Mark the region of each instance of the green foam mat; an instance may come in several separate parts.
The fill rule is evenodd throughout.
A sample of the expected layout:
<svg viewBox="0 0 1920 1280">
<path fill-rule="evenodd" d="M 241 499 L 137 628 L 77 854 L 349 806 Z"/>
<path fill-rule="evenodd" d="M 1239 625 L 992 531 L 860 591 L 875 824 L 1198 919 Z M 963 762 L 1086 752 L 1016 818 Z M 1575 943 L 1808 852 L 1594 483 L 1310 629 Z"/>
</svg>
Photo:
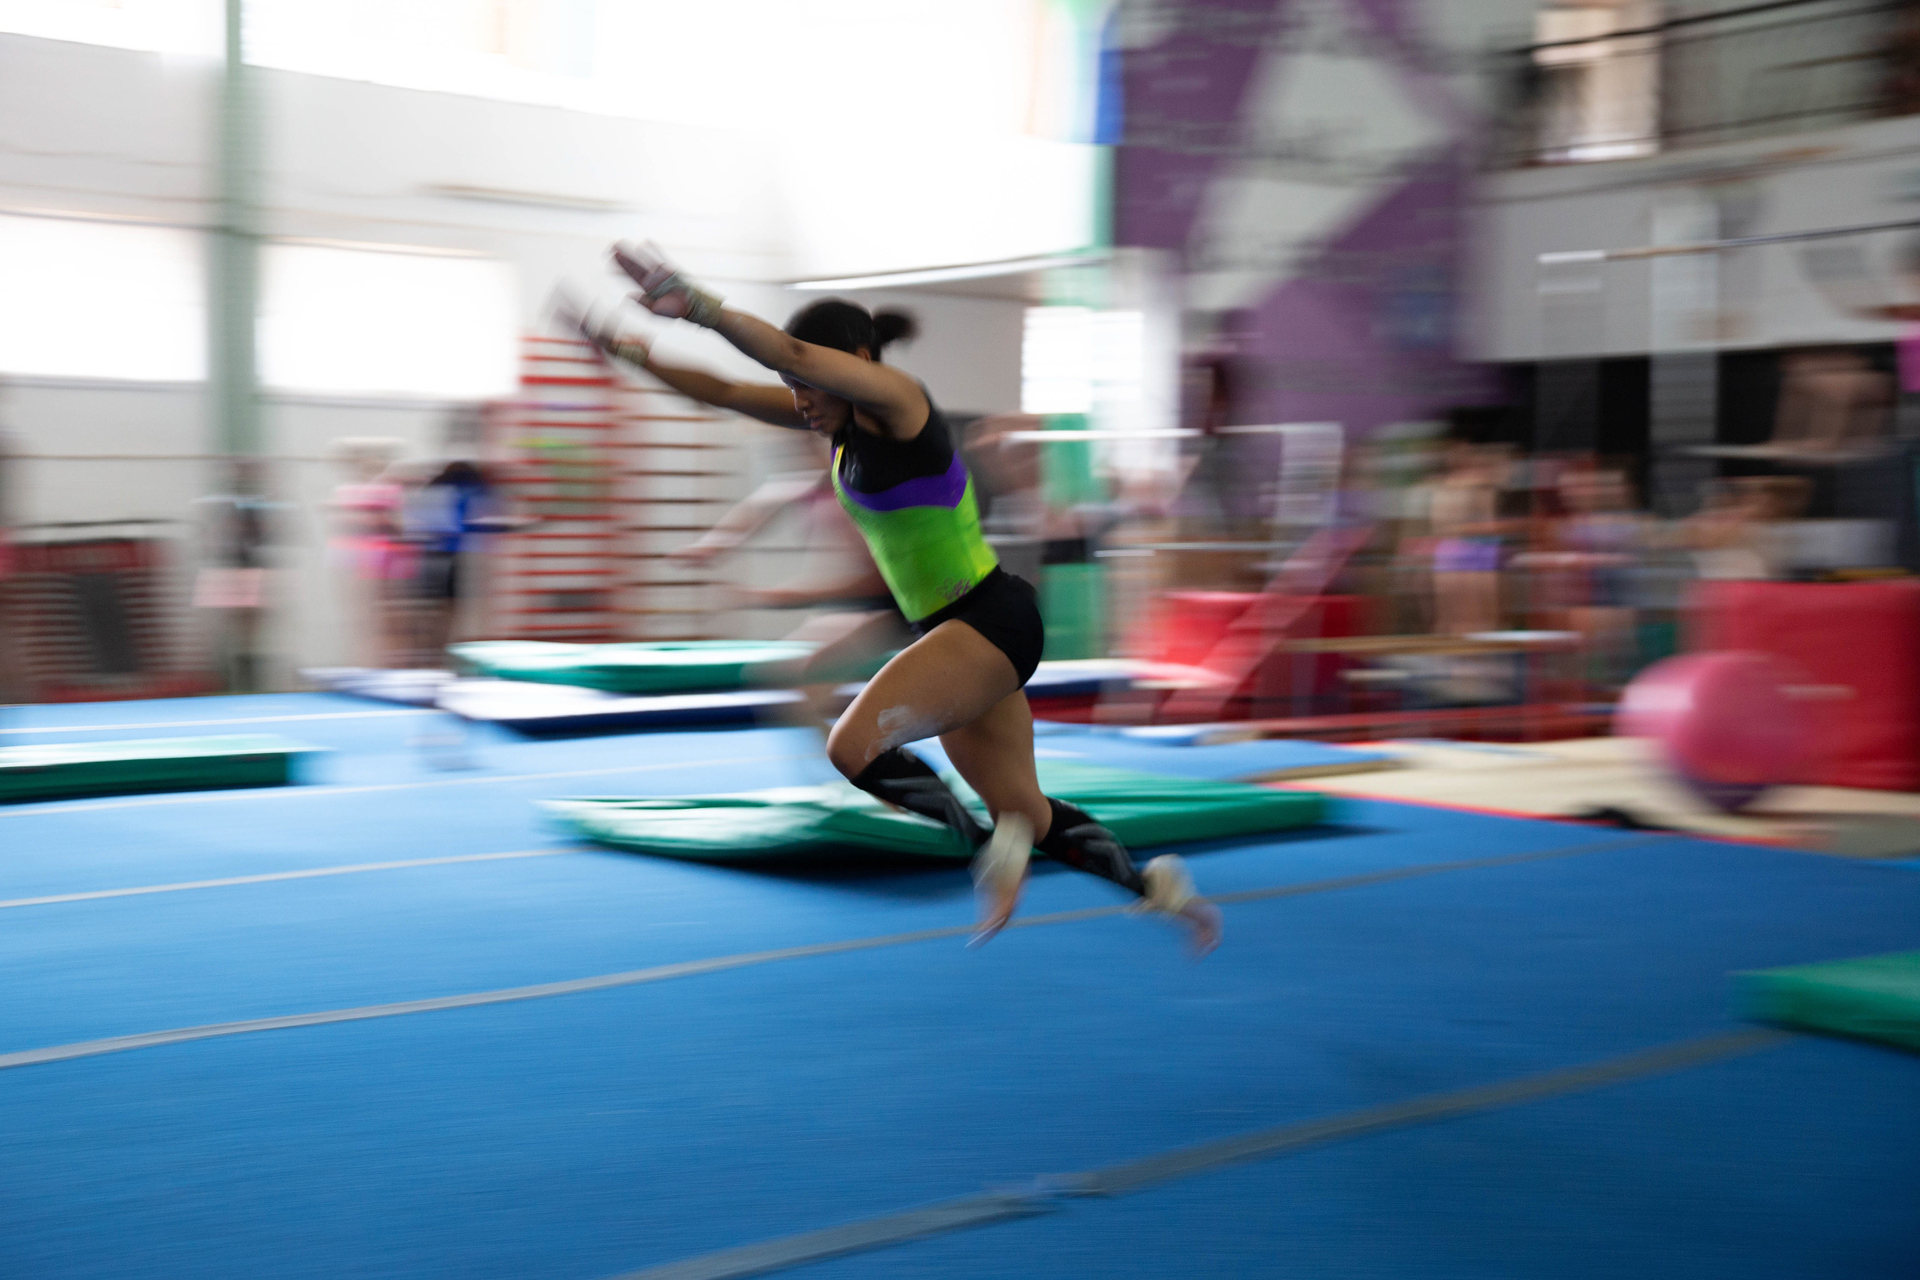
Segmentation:
<svg viewBox="0 0 1920 1280">
<path fill-rule="evenodd" d="M 729 862 L 852 850 L 963 859 L 971 854 L 948 829 L 927 819 L 895 811 L 843 781 L 828 784 L 723 795 L 638 799 L 592 798 L 547 802 L 543 807 L 563 829 L 589 840 L 636 852 L 708 862 Z M 1038 781 L 1048 794 L 1086 809 L 1131 848 L 1265 833 L 1313 825 L 1326 819 L 1326 798 L 1316 794 L 1040 760 Z M 984 806 L 956 775 L 946 775 L 959 797 L 984 818 Z"/>
<path fill-rule="evenodd" d="M 0 803 L 174 791 L 274 786 L 291 782 L 297 759 L 318 749 L 278 736 L 254 735 L 0 747 Z"/>
<path fill-rule="evenodd" d="M 455 645 L 449 650 L 457 659 L 484 675 L 513 680 L 578 686 L 632 695 L 735 691 L 753 682 L 754 668 L 805 658 L 816 647 L 808 643 L 779 641 L 712 641 L 585 644 L 509 641 L 486 641 Z"/>
<path fill-rule="evenodd" d="M 1740 975 L 1740 998 L 1747 1015 L 1758 1020 L 1814 1031 L 1878 1041 L 1920 1053 L 1920 950 L 1754 972 Z"/>
</svg>

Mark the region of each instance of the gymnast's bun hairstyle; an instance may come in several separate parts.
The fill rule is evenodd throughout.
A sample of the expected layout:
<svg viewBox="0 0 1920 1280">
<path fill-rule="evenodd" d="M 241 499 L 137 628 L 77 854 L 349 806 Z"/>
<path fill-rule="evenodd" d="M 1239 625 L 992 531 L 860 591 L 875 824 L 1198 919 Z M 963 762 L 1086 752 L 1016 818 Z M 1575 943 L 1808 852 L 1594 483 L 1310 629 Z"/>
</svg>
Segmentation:
<svg viewBox="0 0 1920 1280">
<path fill-rule="evenodd" d="M 883 310 L 873 314 L 873 324 L 878 348 L 882 349 L 896 341 L 911 342 L 918 334 L 917 321 L 911 314 L 899 311 Z"/>
<path fill-rule="evenodd" d="M 917 324 L 909 314 L 896 311 L 869 312 L 858 304 L 841 299 L 830 298 L 814 302 L 795 313 L 786 326 L 785 333 L 804 342 L 850 353 L 864 348 L 877 361 L 885 347 L 897 341 L 910 341 L 917 333 Z"/>
</svg>

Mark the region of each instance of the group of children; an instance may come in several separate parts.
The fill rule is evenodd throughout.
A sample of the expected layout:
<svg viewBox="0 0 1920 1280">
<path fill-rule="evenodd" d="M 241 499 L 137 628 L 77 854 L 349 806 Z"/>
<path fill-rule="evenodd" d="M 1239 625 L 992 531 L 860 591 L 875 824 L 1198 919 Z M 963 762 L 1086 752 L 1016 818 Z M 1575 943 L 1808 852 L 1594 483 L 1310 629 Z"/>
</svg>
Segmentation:
<svg viewBox="0 0 1920 1280">
<path fill-rule="evenodd" d="M 1590 456 L 1523 458 L 1508 446 L 1455 441 L 1442 446 L 1442 462 L 1393 536 L 1380 546 L 1413 613 L 1436 633 L 1464 635 L 1519 627 L 1576 631 L 1588 658 L 1587 674 L 1603 688 L 1622 681 L 1644 662 L 1664 655 L 1686 582 L 1699 579 L 1780 579 L 1796 571 L 1791 525 L 1808 509 L 1811 484 L 1791 474 L 1736 477 L 1709 481 L 1696 514 L 1666 520 L 1644 509 L 1629 466 Z"/>
<path fill-rule="evenodd" d="M 375 668 L 438 665 L 463 603 L 480 595 L 472 589 L 472 555 L 483 537 L 513 525 L 496 490 L 480 467 L 466 459 L 424 463 L 400 459 L 400 441 L 357 437 L 337 442 L 336 455 L 347 476 L 332 495 L 332 558 L 349 586 L 359 639 L 358 664 Z"/>
</svg>

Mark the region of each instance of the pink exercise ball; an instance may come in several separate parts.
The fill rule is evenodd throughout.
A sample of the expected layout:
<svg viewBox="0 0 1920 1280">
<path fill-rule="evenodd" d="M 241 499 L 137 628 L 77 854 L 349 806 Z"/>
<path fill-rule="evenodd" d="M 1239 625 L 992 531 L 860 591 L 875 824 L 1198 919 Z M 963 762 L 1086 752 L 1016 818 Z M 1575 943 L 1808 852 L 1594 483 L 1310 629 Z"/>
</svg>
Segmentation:
<svg viewBox="0 0 1920 1280">
<path fill-rule="evenodd" d="M 1764 654 L 1741 652 L 1712 652 L 1680 656 L 1657 662 L 1639 674 L 1624 691 L 1616 712 L 1616 733 L 1650 740 L 1679 780 L 1715 807 L 1730 811 L 1743 808 L 1769 788 L 1801 778 L 1810 762 L 1816 727 L 1804 706 L 1793 699 L 1788 689 L 1795 681 L 1789 668 Z"/>
</svg>

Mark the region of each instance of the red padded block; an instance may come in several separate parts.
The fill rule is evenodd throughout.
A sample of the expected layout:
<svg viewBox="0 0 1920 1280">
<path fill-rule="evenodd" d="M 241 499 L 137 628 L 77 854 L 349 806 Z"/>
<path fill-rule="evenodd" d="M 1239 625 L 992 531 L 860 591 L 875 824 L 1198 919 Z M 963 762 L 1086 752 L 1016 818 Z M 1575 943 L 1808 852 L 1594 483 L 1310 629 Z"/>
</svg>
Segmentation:
<svg viewBox="0 0 1920 1280">
<path fill-rule="evenodd" d="M 1300 598 L 1272 597 L 1267 607 L 1269 621 L 1283 624 L 1282 635 L 1290 639 L 1335 639 L 1370 634 L 1371 600 L 1361 596 L 1322 595 L 1309 601 Z M 1262 659 L 1251 688 L 1244 691 L 1259 699 L 1289 698 L 1304 690 L 1318 696 L 1342 692 L 1340 675 L 1356 661 L 1341 654 L 1298 655 L 1273 651 Z"/>
<path fill-rule="evenodd" d="M 1259 593 L 1216 591 L 1169 591 L 1157 598 L 1146 625 L 1145 659 L 1150 662 L 1199 667 L 1251 604 L 1262 598 Z"/>
<path fill-rule="evenodd" d="M 1803 673 L 1808 686 L 1800 691 L 1822 727 L 1808 783 L 1887 790 L 1920 790 L 1920 582 L 1828 584 L 1727 581 L 1697 583 L 1690 601 L 1689 650 L 1750 650 L 1780 658 Z"/>
<path fill-rule="evenodd" d="M 1290 597 L 1276 594 L 1193 591 L 1168 593 L 1157 602 L 1147 629 L 1144 648 L 1153 662 L 1205 669 L 1226 682 L 1216 687 L 1185 690 L 1168 696 L 1158 713 L 1175 721 L 1199 719 L 1244 719 L 1255 711 L 1250 702 L 1340 693 L 1339 673 L 1349 660 L 1337 654 L 1294 655 L 1277 651 L 1278 641 L 1289 638 L 1326 638 L 1362 634 L 1368 607 L 1365 598 L 1348 596 Z"/>
</svg>

